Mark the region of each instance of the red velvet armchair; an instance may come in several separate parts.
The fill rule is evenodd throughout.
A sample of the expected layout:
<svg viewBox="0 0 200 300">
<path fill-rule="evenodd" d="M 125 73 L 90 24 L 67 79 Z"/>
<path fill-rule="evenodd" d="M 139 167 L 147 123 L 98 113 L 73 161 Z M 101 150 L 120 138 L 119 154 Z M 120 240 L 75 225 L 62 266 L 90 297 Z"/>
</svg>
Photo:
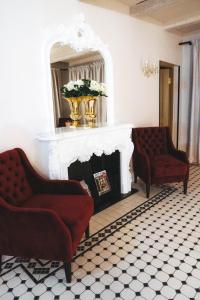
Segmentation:
<svg viewBox="0 0 200 300">
<path fill-rule="evenodd" d="M 144 127 L 142 128 L 134 128 L 132 131 L 132 139 L 134 144 L 133 163 L 133 168 L 134 172 L 135 182 L 137 182 L 137 177 L 141 178 L 145 182 L 146 186 L 146 194 L 147 198 L 149 197 L 151 184 L 158 184 L 175 182 L 179 182 L 183 181 L 184 193 L 187 194 L 187 187 L 189 175 L 189 163 L 185 152 L 176 150 L 173 144 L 169 127 Z"/>
<path fill-rule="evenodd" d="M 8 255 L 21 257 L 63 261 L 67 281 L 71 282 L 71 264 L 72 258 L 85 231 L 87 238 L 89 235 L 89 220 L 93 213 L 93 200 L 81 186 L 79 182 L 70 180 L 66 181 L 52 180 L 47 180 L 41 177 L 33 168 L 29 162 L 24 152 L 19 148 L 0 153 L 0 265 L 2 261 L 2 255 Z"/>
</svg>

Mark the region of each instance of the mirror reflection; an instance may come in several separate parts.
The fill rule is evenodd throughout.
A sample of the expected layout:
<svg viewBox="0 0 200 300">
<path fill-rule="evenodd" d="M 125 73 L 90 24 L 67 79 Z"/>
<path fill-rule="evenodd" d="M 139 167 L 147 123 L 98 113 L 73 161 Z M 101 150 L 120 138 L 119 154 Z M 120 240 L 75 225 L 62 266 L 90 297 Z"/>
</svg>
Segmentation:
<svg viewBox="0 0 200 300">
<path fill-rule="evenodd" d="M 54 117 L 55 123 L 55 127 L 60 127 L 69 126 L 72 124 L 72 120 L 70 117 L 70 108 L 69 104 L 63 96 L 61 92 L 61 87 L 72 81 L 85 79 L 92 80 L 103 83 L 105 82 L 104 60 L 100 53 L 96 51 L 87 51 L 77 52 L 73 49 L 67 45 L 62 45 L 61 43 L 57 43 L 52 46 L 50 59 L 51 65 L 52 89 L 53 95 Z M 106 102 L 105 97 L 98 97 L 96 104 L 96 120 L 97 124 L 106 122 Z M 80 121 L 80 125 L 84 125 L 85 123 L 84 117 Z M 83 106 L 79 109 L 83 110 Z"/>
</svg>

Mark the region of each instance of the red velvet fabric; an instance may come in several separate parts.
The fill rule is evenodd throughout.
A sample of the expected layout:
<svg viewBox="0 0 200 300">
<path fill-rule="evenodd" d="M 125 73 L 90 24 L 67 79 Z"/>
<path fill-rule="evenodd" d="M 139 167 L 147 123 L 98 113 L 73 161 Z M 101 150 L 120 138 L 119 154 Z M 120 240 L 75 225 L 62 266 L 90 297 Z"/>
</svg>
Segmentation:
<svg viewBox="0 0 200 300">
<path fill-rule="evenodd" d="M 185 152 L 177 150 L 175 148 L 172 141 L 170 131 L 168 127 L 143 127 L 141 128 L 134 128 L 132 131 L 132 139 L 134 144 L 133 163 L 134 175 L 139 177 L 148 185 L 155 183 L 163 183 L 180 181 L 187 182 L 189 175 L 189 163 Z"/>
<path fill-rule="evenodd" d="M 0 199 L 0 255 L 9 255 L 18 257 L 33 258 L 66 261 L 71 261 L 73 254 L 72 240 L 70 231 L 53 210 L 33 208 L 33 209 L 28 208 L 15 207 L 8 204 L 1 198 Z"/>
<path fill-rule="evenodd" d="M 79 182 L 71 180 L 66 181 L 52 180 L 47 180 L 43 178 L 33 169 L 24 152 L 20 149 L 14 149 L 0 154 L 0 255 L 12 255 L 16 256 L 37 258 L 70 262 L 76 249 L 93 213 L 93 200 L 82 187 Z"/>
<path fill-rule="evenodd" d="M 146 153 L 147 155 L 152 156 L 164 154 L 168 153 L 167 142 L 167 136 L 165 128 L 161 127 L 156 127 L 152 129 L 152 127 L 148 127 L 146 128 L 137 128 L 137 132 L 134 128 L 135 135 L 137 135 L 137 144 L 140 150 L 141 151 Z"/>
<path fill-rule="evenodd" d="M 150 162 L 152 173 L 152 178 L 154 178 L 158 182 L 162 177 L 162 181 L 165 180 L 165 183 L 169 178 L 173 177 L 176 182 L 176 178 L 178 178 L 184 176 L 182 175 L 187 173 L 187 165 L 183 162 L 177 159 L 170 155 L 158 155 L 150 158 Z"/>
<path fill-rule="evenodd" d="M 21 163 L 20 157 L 16 149 L 12 151 L 7 151 L 1 154 L 0 157 L 0 196 L 4 198 L 7 202 L 14 205 L 19 206 L 27 199 L 33 194 L 32 188 L 31 187 L 26 177 L 26 175 L 23 167 Z"/>
<path fill-rule="evenodd" d="M 93 208 L 91 205 L 91 198 L 86 195 L 56 195 L 42 194 L 38 194 L 33 196 L 26 201 L 23 206 L 27 208 L 33 208 L 48 209 L 54 211 L 61 219 L 69 229 L 71 234 L 73 245 L 73 250 L 75 250 L 81 238 L 83 233 L 86 229 L 88 225 L 88 220 L 91 216 L 93 212 Z"/>
</svg>

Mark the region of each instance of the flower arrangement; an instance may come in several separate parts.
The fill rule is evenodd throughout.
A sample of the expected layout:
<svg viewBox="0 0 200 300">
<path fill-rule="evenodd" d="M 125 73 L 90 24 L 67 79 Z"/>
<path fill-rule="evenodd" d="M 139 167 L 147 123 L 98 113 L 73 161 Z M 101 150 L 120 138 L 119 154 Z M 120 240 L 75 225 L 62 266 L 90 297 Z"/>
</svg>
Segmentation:
<svg viewBox="0 0 200 300">
<path fill-rule="evenodd" d="M 90 96 L 106 96 L 106 87 L 104 83 L 98 83 L 97 81 L 93 80 L 86 79 L 82 79 L 82 80 L 71 81 L 66 84 L 61 88 L 61 92 L 64 97 L 67 98 L 73 97 Z"/>
</svg>

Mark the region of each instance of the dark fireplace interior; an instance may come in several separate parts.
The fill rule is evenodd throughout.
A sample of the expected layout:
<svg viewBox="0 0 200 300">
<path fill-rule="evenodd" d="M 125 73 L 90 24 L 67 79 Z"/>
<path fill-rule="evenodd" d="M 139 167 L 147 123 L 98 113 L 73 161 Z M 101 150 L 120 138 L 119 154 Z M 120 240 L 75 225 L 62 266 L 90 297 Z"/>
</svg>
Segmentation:
<svg viewBox="0 0 200 300">
<path fill-rule="evenodd" d="M 120 154 L 118 150 L 110 155 L 105 155 L 104 153 L 101 157 L 94 155 L 92 156 L 89 161 L 83 162 L 78 161 L 78 160 L 71 164 L 68 170 L 69 175 L 69 179 L 75 179 L 80 181 L 84 180 L 87 185 L 94 200 L 95 212 L 96 213 L 102 210 L 116 202 L 122 199 L 121 191 L 120 186 Z"/>
</svg>

